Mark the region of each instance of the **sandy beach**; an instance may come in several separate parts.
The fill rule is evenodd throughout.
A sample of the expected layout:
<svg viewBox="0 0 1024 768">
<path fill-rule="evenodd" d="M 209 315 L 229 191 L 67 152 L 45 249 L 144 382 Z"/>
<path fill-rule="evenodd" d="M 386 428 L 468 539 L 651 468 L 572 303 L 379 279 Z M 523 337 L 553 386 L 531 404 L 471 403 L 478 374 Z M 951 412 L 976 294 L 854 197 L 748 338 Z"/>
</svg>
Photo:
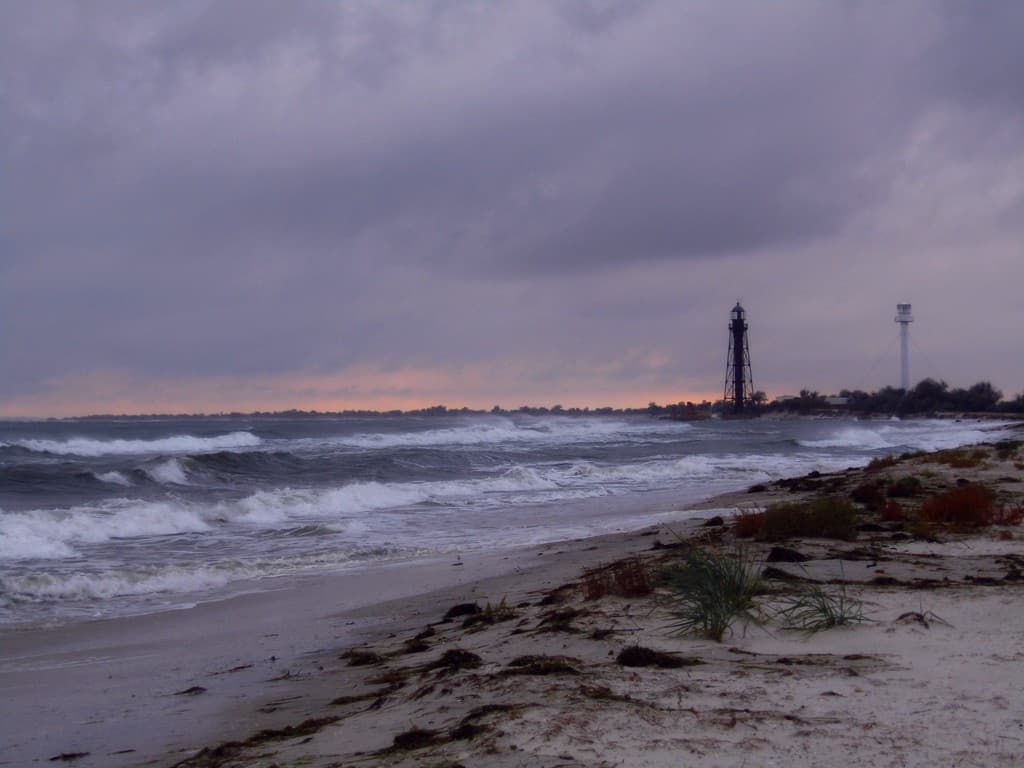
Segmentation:
<svg viewBox="0 0 1024 768">
<path fill-rule="evenodd" d="M 970 467 L 925 454 L 870 468 L 782 481 L 675 512 L 654 528 L 479 557 L 396 564 L 382 572 L 323 577 L 177 612 L 4 635 L 0 687 L 7 703 L 2 766 L 61 763 L 79 766 L 552 766 L 917 765 L 1012 766 L 1024 762 L 1024 610 L 1024 541 L 1019 524 L 977 526 L 915 525 L 914 513 L 927 499 L 971 482 L 993 488 L 998 509 L 1013 511 L 1024 503 L 1024 451 L 989 446 L 958 453 Z M 734 552 L 737 531 L 730 515 L 770 504 L 892 488 L 911 475 L 919 481 L 910 497 L 894 496 L 906 516 L 863 511 L 855 540 L 797 536 L 781 541 L 744 540 L 766 585 L 757 602 L 761 623 L 734 622 L 720 643 L 697 635 L 670 635 L 672 593 L 657 576 L 694 548 Z M 865 620 L 813 633 L 784 629 L 775 617 L 788 596 L 810 582 L 859 603 Z M 651 578 L 651 593 L 621 596 L 591 569 L 626 561 Z M 637 661 L 622 652 L 643 649 Z"/>
</svg>

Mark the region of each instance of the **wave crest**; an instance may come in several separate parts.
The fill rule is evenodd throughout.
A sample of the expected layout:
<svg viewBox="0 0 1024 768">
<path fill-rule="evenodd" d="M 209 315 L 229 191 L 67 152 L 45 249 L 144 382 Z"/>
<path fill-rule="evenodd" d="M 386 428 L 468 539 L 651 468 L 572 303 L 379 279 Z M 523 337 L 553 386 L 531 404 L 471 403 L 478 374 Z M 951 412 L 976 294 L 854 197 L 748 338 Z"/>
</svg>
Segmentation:
<svg viewBox="0 0 1024 768">
<path fill-rule="evenodd" d="M 90 457 L 110 455 L 137 455 L 155 453 L 194 453 L 255 447 L 263 443 L 259 437 L 247 431 L 239 431 L 207 438 L 188 435 L 179 435 L 149 440 L 126 440 L 122 439 L 102 440 L 87 438 L 71 438 L 64 440 L 30 439 L 19 440 L 9 444 L 17 446 L 36 452 L 42 452 L 59 455 L 72 455 Z"/>
</svg>

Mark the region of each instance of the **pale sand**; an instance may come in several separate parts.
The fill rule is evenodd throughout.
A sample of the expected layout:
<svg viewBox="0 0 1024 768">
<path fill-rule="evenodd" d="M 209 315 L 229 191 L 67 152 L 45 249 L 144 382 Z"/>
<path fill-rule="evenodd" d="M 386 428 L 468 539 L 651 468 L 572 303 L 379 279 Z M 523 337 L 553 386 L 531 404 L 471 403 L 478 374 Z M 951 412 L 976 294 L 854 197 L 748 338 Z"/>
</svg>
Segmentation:
<svg viewBox="0 0 1024 768">
<path fill-rule="evenodd" d="M 739 765 L 1004 766 L 1024 765 L 1024 583 L 1012 577 L 1024 564 L 1022 529 L 1009 527 L 1010 540 L 997 538 L 998 529 L 946 537 L 946 542 L 894 541 L 888 533 L 864 533 L 856 543 L 805 541 L 791 544 L 813 560 L 774 566 L 813 579 L 843 578 L 873 621 L 807 636 L 754 625 L 719 642 L 668 636 L 664 604 L 650 598 L 585 600 L 573 585 L 585 567 L 635 554 L 651 560 L 672 555 L 651 545 L 688 532 L 675 523 L 673 530 L 637 532 L 520 551 L 503 560 L 489 558 L 408 566 L 361 583 L 315 579 L 304 589 L 248 597 L 170 615 L 101 623 L 60 633 L 44 633 L 3 639 L 0 692 L 12 706 L 3 761 L 22 766 L 65 752 L 91 752 L 71 765 L 174 765 L 200 747 L 318 718 L 300 731 L 264 735 L 244 745 L 204 751 L 186 765 L 275 766 L 735 766 Z M 468 600 L 495 605 L 504 598 L 516 615 L 491 626 L 462 628 L 460 621 L 438 623 L 449 606 Z M 853 471 L 810 481 L 803 490 L 734 495 L 715 502 L 731 509 L 756 506 L 770 499 L 850 487 L 862 474 Z M 625 668 L 614 662 L 619 650 L 635 643 L 701 661 L 679 669 Z M 985 468 L 965 472 L 997 485 L 1003 498 L 1021 500 L 1019 467 L 992 459 Z M 509 675 L 511 660 L 524 655 L 559 656 L 575 674 Z M 396 735 L 414 728 L 437 731 L 440 743 L 415 750 L 387 752 Z M 933 473 L 929 486 L 948 486 L 965 471 L 914 463 L 887 470 L 891 475 Z M 446 650 L 470 650 L 482 659 L 475 669 L 428 669 Z M 354 644 L 387 657 L 377 666 L 351 667 L 338 654 Z M 429 625 L 428 649 L 410 653 L 404 643 Z M 208 690 L 194 696 L 172 695 L 195 684 Z M 541 606 L 542 598 L 553 593 L 564 601 Z M 28 687 L 43 681 L 50 687 L 33 695 Z M 338 696 L 357 699 L 331 706 Z"/>
</svg>

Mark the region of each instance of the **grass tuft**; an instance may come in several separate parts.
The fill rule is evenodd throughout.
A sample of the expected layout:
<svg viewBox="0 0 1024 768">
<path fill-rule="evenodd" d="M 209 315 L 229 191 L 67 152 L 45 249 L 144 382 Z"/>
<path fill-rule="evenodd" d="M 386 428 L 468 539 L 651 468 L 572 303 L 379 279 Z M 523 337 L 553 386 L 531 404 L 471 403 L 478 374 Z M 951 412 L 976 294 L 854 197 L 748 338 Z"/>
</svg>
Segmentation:
<svg viewBox="0 0 1024 768">
<path fill-rule="evenodd" d="M 784 598 L 784 606 L 776 613 L 782 622 L 784 628 L 812 633 L 840 626 L 845 626 L 866 621 L 862 603 L 848 595 L 844 584 L 833 590 L 827 590 L 818 584 L 804 583 L 797 594 Z"/>
<path fill-rule="evenodd" d="M 898 463 L 899 459 L 898 459 L 892 455 L 885 455 L 887 456 L 873 458 L 868 464 L 866 469 L 870 472 L 874 472 L 894 466 Z"/>
<path fill-rule="evenodd" d="M 747 549 L 739 547 L 729 553 L 697 547 L 688 550 L 683 561 L 667 568 L 666 577 L 672 593 L 670 597 L 670 610 L 673 620 L 669 625 L 671 634 L 697 634 L 719 642 L 736 619 L 756 623 L 758 619 L 755 598 L 763 586 L 759 575 L 760 565 Z"/>
</svg>

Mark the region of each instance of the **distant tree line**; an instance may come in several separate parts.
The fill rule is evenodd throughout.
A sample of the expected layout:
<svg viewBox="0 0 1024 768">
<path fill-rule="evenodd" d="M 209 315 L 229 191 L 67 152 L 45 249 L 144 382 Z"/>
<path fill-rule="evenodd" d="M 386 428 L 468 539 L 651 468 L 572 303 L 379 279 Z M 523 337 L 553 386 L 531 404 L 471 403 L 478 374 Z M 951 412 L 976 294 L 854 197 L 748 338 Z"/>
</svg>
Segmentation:
<svg viewBox="0 0 1024 768">
<path fill-rule="evenodd" d="M 846 399 L 845 405 L 830 404 L 828 399 L 815 391 L 802 390 L 798 397 L 773 402 L 762 410 L 804 413 L 838 410 L 860 414 L 918 415 L 932 413 L 1024 413 L 1024 392 L 1011 400 L 1004 400 L 1002 392 L 987 381 L 981 381 L 967 388 L 950 388 L 947 382 L 926 378 L 909 390 L 888 386 L 872 393 L 856 390 L 842 389 L 837 397 Z"/>
</svg>

